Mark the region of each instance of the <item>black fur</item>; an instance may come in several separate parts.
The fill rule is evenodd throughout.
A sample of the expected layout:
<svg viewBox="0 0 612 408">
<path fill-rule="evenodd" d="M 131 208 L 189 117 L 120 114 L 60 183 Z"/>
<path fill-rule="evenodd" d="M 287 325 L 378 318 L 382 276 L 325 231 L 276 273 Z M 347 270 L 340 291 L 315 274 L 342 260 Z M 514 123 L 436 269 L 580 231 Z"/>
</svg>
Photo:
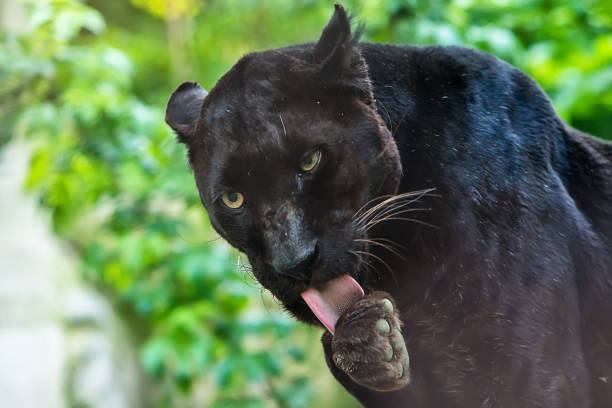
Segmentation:
<svg viewBox="0 0 612 408">
<path fill-rule="evenodd" d="M 544 92 L 526 74 L 483 52 L 457 47 L 418 47 L 360 43 L 350 33 L 350 23 L 342 7 L 338 5 L 319 42 L 250 54 L 242 58 L 208 94 L 193 84 L 180 86 L 170 100 L 166 119 L 186 144 L 202 201 L 217 232 L 248 256 L 255 275 L 299 320 L 319 324 L 299 296 L 305 288 L 348 272 L 370 293 L 375 290 L 387 292 L 399 308 L 410 364 L 410 385 L 396 391 L 380 392 L 356 382 L 335 365 L 329 334 L 322 339 L 331 373 L 364 405 L 374 407 L 612 407 L 612 146 L 568 127 L 556 114 Z M 436 189 L 403 209 L 429 208 L 403 214 L 414 221 L 389 220 L 366 232 L 356 226 L 355 213 L 371 199 L 430 188 Z M 291 257 L 308 245 L 316 245 L 317 256 L 307 277 L 288 277 L 271 267 L 275 259 Z M 298 165 L 303 155 L 317 148 L 322 150 L 321 164 L 311 173 L 300 173 Z M 239 191 L 245 195 L 245 207 L 234 211 L 224 207 L 218 197 L 226 191 Z M 401 257 L 359 238 L 401 246 Z M 374 256 L 356 257 L 354 251 L 366 251 Z"/>
</svg>

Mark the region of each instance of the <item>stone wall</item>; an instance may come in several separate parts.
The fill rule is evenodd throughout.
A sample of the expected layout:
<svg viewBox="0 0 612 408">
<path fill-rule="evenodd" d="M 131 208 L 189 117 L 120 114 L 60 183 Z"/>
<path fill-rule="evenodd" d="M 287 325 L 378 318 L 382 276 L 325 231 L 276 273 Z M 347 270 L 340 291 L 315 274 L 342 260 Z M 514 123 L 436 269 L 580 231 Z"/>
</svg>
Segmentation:
<svg viewBox="0 0 612 408">
<path fill-rule="evenodd" d="M 124 322 L 115 314 L 108 301 L 89 287 L 78 277 L 76 260 L 51 232 L 49 220 L 37 205 L 35 197 L 26 195 L 21 189 L 28 159 L 28 149 L 24 144 L 12 143 L 0 152 L 0 406 L 4 408 L 51 408 L 72 407 L 129 408 L 149 406 L 147 387 L 138 366 L 138 356 Z"/>
</svg>

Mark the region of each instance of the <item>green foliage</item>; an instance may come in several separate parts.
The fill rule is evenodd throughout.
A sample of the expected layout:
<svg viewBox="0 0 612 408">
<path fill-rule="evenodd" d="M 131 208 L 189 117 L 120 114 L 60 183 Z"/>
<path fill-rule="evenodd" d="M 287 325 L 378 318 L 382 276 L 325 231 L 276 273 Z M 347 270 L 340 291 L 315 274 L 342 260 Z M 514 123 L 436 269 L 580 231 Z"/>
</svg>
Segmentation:
<svg viewBox="0 0 612 408">
<path fill-rule="evenodd" d="M 563 1 L 522 0 L 518 1 L 485 0 L 439 1 L 415 0 L 411 1 L 397 0 L 380 1 L 370 0 L 358 2 L 359 15 L 367 16 L 369 38 L 375 41 L 387 41 L 397 43 L 462 45 L 485 50 L 525 70 L 547 91 L 560 115 L 580 129 L 604 137 L 612 138 L 609 127 L 612 122 L 612 0 L 587 1 L 581 0 Z"/>
<path fill-rule="evenodd" d="M 142 330 L 142 367 L 160 383 L 164 393 L 159 405 L 171 405 L 197 387 L 209 390 L 205 405 L 216 407 L 308 407 L 314 398 L 311 382 L 293 371 L 292 364 L 303 361 L 307 354 L 299 340 L 313 336 L 275 308 L 263 311 L 259 288 L 236 264 L 237 255 L 216 239 L 202 208 L 184 154 L 162 119 L 167 97 L 180 81 L 197 79 L 207 90 L 243 53 L 316 39 L 331 13 L 331 2 L 310 0 L 180 1 L 169 11 L 167 1 L 149 0 L 117 1 L 91 0 L 88 5 L 76 0 L 33 0 L 26 2 L 27 23 L 21 33 L 0 32 L 0 144 L 12 134 L 30 139 L 35 146 L 26 185 L 51 212 L 55 231 L 73 245 L 82 260 L 84 274 L 135 315 Z M 364 40 L 402 43 L 468 45 L 489 51 L 526 70 L 547 90 L 560 114 L 582 130 L 611 138 L 612 108 L 612 1 L 472 0 L 450 1 L 436 0 L 347 0 L 344 5 L 367 24 Z"/>
<path fill-rule="evenodd" d="M 260 290 L 236 265 L 237 254 L 216 238 L 203 210 L 181 147 L 163 121 L 164 104 L 149 105 L 135 92 L 136 70 L 132 57 L 106 39 L 104 19 L 100 13 L 74 0 L 57 1 L 49 0 L 28 4 L 28 24 L 25 32 L 4 42 L 3 48 L 11 50 L 2 69 L 6 90 L 18 89 L 20 104 L 14 131 L 29 138 L 35 145 L 26 187 L 37 193 L 43 206 L 51 210 L 55 230 L 72 244 L 81 256 L 85 275 L 129 308 L 145 328 L 141 357 L 143 368 L 162 384 L 164 397 L 160 404 L 172 406 L 174 398 L 208 382 L 216 384 L 208 402 L 212 404 L 232 399 L 250 401 L 266 407 L 273 402 L 281 406 L 302 407 L 312 396 L 301 377 L 284 375 L 287 363 L 301 359 L 289 338 L 295 329 L 295 323 L 277 310 L 261 311 Z M 303 388 L 301 393 L 289 398 L 286 389 Z"/>
</svg>

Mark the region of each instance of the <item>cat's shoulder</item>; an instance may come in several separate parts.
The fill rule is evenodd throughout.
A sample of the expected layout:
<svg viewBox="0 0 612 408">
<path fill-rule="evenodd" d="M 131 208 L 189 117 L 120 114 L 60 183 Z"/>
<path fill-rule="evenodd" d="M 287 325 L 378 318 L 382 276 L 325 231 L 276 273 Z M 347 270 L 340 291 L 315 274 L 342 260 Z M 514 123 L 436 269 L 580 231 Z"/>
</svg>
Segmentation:
<svg viewBox="0 0 612 408">
<path fill-rule="evenodd" d="M 361 53 L 368 65 L 368 71 L 374 82 L 396 83 L 407 79 L 413 82 L 424 82 L 435 85 L 447 80 L 456 85 L 466 85 L 470 84 L 481 85 L 485 82 L 496 81 L 514 82 L 519 81 L 528 81 L 532 87 L 536 83 L 531 81 L 525 73 L 503 60 L 485 51 L 456 45 L 426 45 L 422 46 L 363 42 L 358 45 Z"/>
</svg>

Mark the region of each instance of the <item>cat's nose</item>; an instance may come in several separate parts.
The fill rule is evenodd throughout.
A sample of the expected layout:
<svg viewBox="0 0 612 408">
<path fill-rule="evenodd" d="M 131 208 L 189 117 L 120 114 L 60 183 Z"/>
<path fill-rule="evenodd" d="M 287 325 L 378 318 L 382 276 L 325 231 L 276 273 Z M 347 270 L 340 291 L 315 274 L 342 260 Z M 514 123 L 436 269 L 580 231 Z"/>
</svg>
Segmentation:
<svg viewBox="0 0 612 408">
<path fill-rule="evenodd" d="M 284 276 L 303 282 L 309 281 L 311 273 L 310 273 L 315 264 L 318 257 L 319 250 L 318 249 L 318 244 L 315 242 L 314 244 L 304 248 L 296 256 L 291 259 L 285 259 L 285 262 L 280 262 L 278 261 L 273 263 L 274 268 L 278 274 Z"/>
</svg>

